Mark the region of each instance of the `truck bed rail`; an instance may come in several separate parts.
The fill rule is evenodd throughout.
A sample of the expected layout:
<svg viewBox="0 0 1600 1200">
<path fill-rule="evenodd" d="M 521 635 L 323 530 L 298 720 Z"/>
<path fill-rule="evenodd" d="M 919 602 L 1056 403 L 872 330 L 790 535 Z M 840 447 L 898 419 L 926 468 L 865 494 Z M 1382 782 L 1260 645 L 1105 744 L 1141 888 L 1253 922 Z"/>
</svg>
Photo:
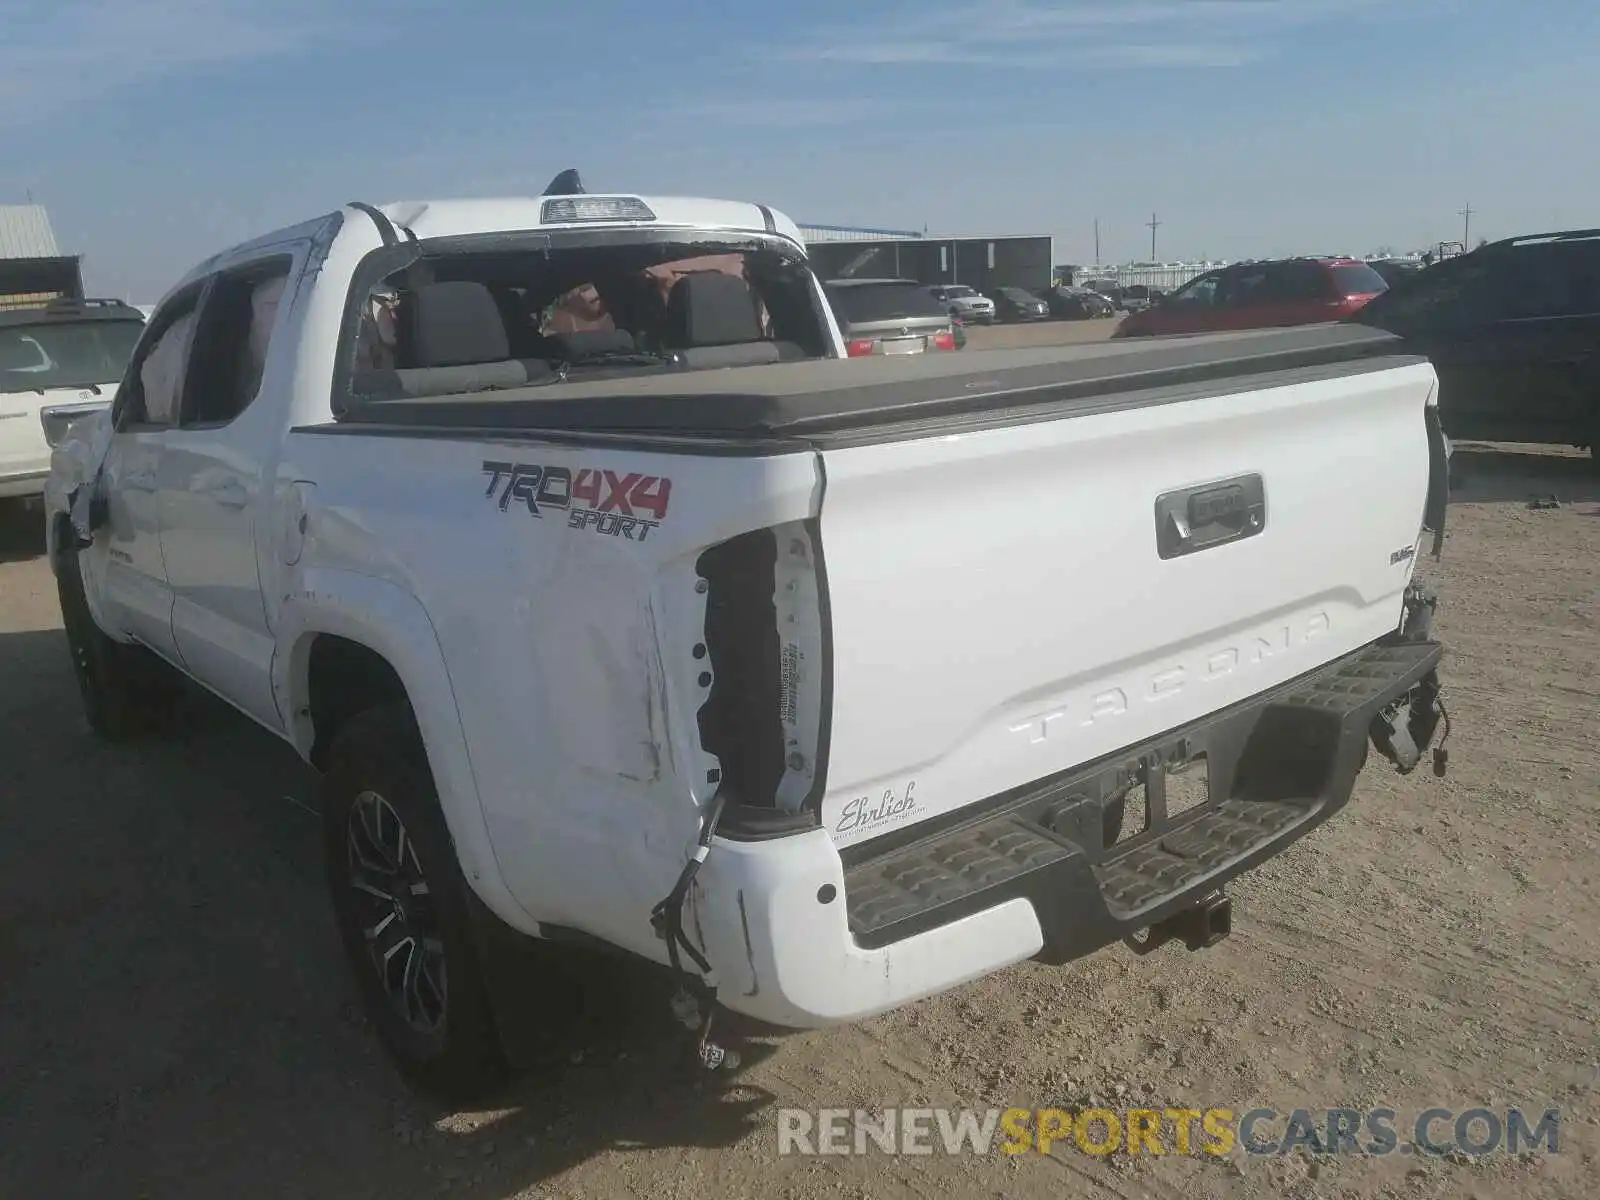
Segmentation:
<svg viewBox="0 0 1600 1200">
<path fill-rule="evenodd" d="M 838 444 L 1019 422 L 1141 407 L 1239 390 L 1241 380 L 1272 375 L 1315 378 L 1369 371 L 1421 360 L 1403 352 L 1395 336 L 1363 326 L 1332 324 L 1263 331 L 868 360 L 822 360 L 717 370 L 672 370 L 422 398 L 347 398 L 333 426 L 314 427 L 319 431 L 434 433 L 440 435 L 619 435 L 698 439 L 801 439 Z"/>
</svg>

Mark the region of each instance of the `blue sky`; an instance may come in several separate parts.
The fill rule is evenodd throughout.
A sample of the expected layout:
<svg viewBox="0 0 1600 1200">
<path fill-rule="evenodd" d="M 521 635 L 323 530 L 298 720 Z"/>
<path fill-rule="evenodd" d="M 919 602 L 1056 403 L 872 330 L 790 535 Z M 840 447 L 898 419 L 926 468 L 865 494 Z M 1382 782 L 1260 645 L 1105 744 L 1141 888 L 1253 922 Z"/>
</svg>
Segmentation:
<svg viewBox="0 0 1600 1200">
<path fill-rule="evenodd" d="M 537 192 L 561 168 L 578 165 L 592 190 L 675 192 L 763 200 L 804 221 L 980 233 L 1053 233 L 1059 261 L 1090 261 L 1096 216 L 1108 261 L 1148 256 L 1150 212 L 1159 213 L 1161 259 L 1407 248 L 1461 235 L 1460 208 L 1473 205 L 1473 238 L 1600 222 L 1600 168 L 1591 150 L 1600 112 L 1600 6 L 1586 0 L 940 0 L 697 6 L 630 0 L 512 4 L 280 0 L 0 0 L 0 202 L 47 203 L 61 242 L 84 253 L 91 289 L 147 303 L 195 260 L 231 243 L 347 201 Z"/>
</svg>

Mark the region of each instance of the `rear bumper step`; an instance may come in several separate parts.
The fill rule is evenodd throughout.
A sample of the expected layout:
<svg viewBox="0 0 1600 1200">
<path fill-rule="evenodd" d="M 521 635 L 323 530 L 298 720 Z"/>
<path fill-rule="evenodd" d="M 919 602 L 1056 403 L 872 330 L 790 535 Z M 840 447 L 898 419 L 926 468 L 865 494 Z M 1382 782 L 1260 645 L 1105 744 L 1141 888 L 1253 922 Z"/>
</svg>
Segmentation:
<svg viewBox="0 0 1600 1200">
<path fill-rule="evenodd" d="M 864 858 L 852 858 L 844 871 L 848 924 L 857 947 L 878 950 L 1019 898 L 1032 905 L 1044 938 L 1038 957 L 1055 963 L 1078 958 L 1148 927 L 1204 946 L 1227 934 L 1228 910 L 1218 894 L 1225 882 L 1281 850 L 1346 805 L 1371 744 L 1406 771 L 1426 749 L 1437 725 L 1439 643 L 1398 637 L 1373 644 L 1261 696 L 1101 761 L 994 802 L 983 814 Z M 1203 756 L 1207 773 L 1206 796 L 1194 807 L 1169 815 L 1168 795 L 1174 774 Z M 1118 798 L 1132 820 L 1131 794 L 1142 785 L 1145 808 L 1142 833 L 1116 841 Z M 1195 925 L 1190 910 L 1220 902 L 1224 906 Z M 1394 745 L 1396 726 L 1416 733 L 1416 745 Z"/>
</svg>

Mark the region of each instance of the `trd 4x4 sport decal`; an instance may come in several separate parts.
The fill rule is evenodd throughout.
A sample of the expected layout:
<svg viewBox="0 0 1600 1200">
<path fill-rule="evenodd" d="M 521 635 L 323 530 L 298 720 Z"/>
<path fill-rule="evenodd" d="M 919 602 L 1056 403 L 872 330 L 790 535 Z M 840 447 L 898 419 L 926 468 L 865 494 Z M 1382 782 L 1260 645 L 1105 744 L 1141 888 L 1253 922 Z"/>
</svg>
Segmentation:
<svg viewBox="0 0 1600 1200">
<path fill-rule="evenodd" d="M 586 468 L 575 471 L 565 467 L 484 460 L 481 470 L 490 477 L 484 497 L 496 497 L 499 510 L 507 511 L 513 502 L 524 504 L 531 515 L 542 518 L 545 506 L 566 512 L 570 528 L 589 529 L 603 535 L 641 541 L 666 518 L 671 492 L 670 478 Z"/>
</svg>

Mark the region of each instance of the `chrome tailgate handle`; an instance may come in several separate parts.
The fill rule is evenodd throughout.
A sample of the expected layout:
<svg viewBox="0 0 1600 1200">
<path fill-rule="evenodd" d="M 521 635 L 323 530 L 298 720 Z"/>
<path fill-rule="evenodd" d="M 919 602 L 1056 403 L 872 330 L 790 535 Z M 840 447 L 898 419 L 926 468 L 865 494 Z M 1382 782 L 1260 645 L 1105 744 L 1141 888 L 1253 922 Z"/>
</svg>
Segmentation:
<svg viewBox="0 0 1600 1200">
<path fill-rule="evenodd" d="M 1165 560 L 1187 555 L 1255 536 L 1264 530 L 1266 522 L 1266 504 L 1263 479 L 1259 473 L 1252 473 L 1188 488 L 1173 490 L 1157 496 L 1155 507 L 1158 556 Z"/>
</svg>

